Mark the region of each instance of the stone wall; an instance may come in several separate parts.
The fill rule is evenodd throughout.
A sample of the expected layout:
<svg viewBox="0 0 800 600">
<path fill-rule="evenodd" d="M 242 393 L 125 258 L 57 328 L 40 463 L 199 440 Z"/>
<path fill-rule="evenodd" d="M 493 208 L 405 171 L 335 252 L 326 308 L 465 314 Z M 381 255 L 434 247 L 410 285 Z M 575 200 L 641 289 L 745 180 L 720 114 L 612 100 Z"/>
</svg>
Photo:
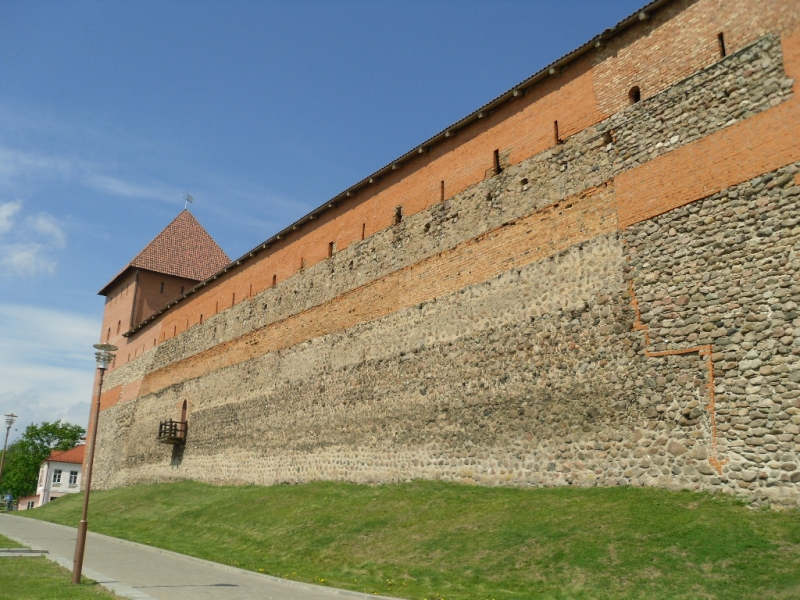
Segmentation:
<svg viewBox="0 0 800 600">
<path fill-rule="evenodd" d="M 121 451 L 98 460 L 98 484 L 105 487 L 148 481 L 190 478 L 212 481 L 269 484 L 322 478 L 386 483 L 418 477 L 490 484 L 539 485 L 654 485 L 749 493 L 758 500 L 791 506 L 798 502 L 798 454 L 800 347 L 794 345 L 796 297 L 797 193 L 791 175 L 800 164 L 627 230 L 623 240 L 613 233 L 487 281 L 372 322 L 233 365 L 207 376 L 192 379 L 104 412 L 101 422 L 106 439 L 114 436 Z M 191 401 L 189 442 L 181 455 L 151 441 L 155 422 L 173 416 L 184 397 Z M 714 343 L 715 414 L 711 410 L 709 358 L 697 347 Z M 747 236 L 749 227 L 763 228 L 772 225 L 774 240 Z M 734 244 L 745 245 L 753 238 L 762 243 L 761 253 L 744 253 Z M 636 327 L 635 296 L 651 345 Z M 744 306 L 732 299 L 739 287 L 750 301 Z M 672 350 L 687 350 L 686 354 L 646 355 Z M 771 220 L 785 215 L 783 229 Z M 738 198 L 749 197 L 743 213 Z M 768 181 L 783 182 L 767 191 Z"/>
<path fill-rule="evenodd" d="M 397 226 L 377 233 L 292 277 L 217 315 L 152 349 L 149 330 L 140 334 L 145 357 L 116 369 L 108 385 L 139 379 L 142 372 L 156 370 L 254 330 L 329 301 L 349 291 L 369 283 L 521 217 L 599 185 L 645 161 L 685 145 L 703 135 L 714 133 L 739 120 L 760 112 L 792 96 L 791 80 L 785 77 L 780 42 L 771 34 L 679 83 L 668 90 L 627 108 L 618 114 L 569 138 L 564 144 L 534 156 L 445 201 L 409 217 Z"/>
<path fill-rule="evenodd" d="M 798 220 L 800 150 L 793 161 L 745 182 L 735 178 L 698 200 L 677 201 L 644 220 L 628 219 L 620 229 L 616 180 L 663 158 L 796 103 L 793 81 L 786 76 L 783 41 L 772 34 L 566 140 L 388 228 L 160 344 L 107 375 L 95 476 L 100 488 L 177 478 L 265 484 L 327 479 L 385 483 L 419 477 L 487 484 L 532 485 L 655 485 L 746 494 L 757 501 L 788 506 L 800 505 L 800 342 Z M 191 404 L 186 448 L 176 449 L 154 442 L 159 421 L 176 416 L 184 399 Z"/>
<path fill-rule="evenodd" d="M 709 441 L 718 448 L 722 470 L 716 474 L 706 465 L 701 470 L 714 486 L 745 489 L 759 496 L 797 493 L 795 483 L 800 483 L 800 429 L 800 317 L 797 301 L 800 296 L 800 226 L 800 188 L 795 181 L 800 165 L 796 163 L 626 230 L 633 288 L 638 298 L 642 322 L 648 329 L 651 353 L 682 351 L 705 346 L 713 348 L 716 436 Z M 697 395 L 697 378 L 703 374 L 657 364 L 661 379 L 653 379 L 652 393 L 643 399 L 650 429 L 712 433 L 700 419 L 708 417 L 707 400 Z M 666 357 L 651 357 L 654 363 L 664 363 Z"/>
</svg>

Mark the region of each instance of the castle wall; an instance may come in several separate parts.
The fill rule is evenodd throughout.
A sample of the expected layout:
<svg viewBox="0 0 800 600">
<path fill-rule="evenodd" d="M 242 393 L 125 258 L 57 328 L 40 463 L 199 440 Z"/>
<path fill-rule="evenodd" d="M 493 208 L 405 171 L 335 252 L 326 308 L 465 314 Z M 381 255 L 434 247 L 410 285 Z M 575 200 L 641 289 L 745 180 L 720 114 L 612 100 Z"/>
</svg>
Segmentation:
<svg viewBox="0 0 800 600">
<path fill-rule="evenodd" d="M 800 383 L 797 259 L 800 152 L 794 78 L 800 71 L 800 35 L 788 29 L 798 16 L 783 2 L 768 3 L 754 29 L 748 1 L 726 3 L 725 30 L 735 32 L 724 60 L 700 44 L 680 69 L 671 65 L 692 36 L 668 32 L 697 25 L 704 35 L 718 27 L 717 1 L 676 2 L 507 107 L 430 152 L 414 170 L 378 183 L 375 195 L 336 208 L 291 239 L 206 286 L 131 337 L 145 352 L 107 374 L 95 477 L 101 487 L 189 477 L 206 481 L 272 483 L 323 478 L 373 482 L 421 477 L 493 484 L 534 485 L 658 485 L 743 493 L 766 502 L 791 505 L 799 503 Z M 623 62 L 669 34 L 674 42 L 642 88 L 643 101 L 623 109 L 608 101 L 609 89 L 625 99 L 631 71 Z M 191 404 L 186 449 L 174 450 L 153 441 L 159 420 L 176 417 L 184 398 Z M 570 136 L 563 143 L 545 142 L 544 127 L 554 120 L 545 106 L 569 108 L 559 116 Z M 443 180 L 456 182 L 445 202 L 420 183 Z M 492 146 L 501 149 L 503 172 L 491 171 Z M 381 219 L 360 239 L 367 213 Z M 391 225 L 394 205 L 403 205 L 404 220 Z M 273 283 L 278 261 L 293 266 Z M 328 257 L 328 241 L 336 241 L 336 253 Z"/>
</svg>

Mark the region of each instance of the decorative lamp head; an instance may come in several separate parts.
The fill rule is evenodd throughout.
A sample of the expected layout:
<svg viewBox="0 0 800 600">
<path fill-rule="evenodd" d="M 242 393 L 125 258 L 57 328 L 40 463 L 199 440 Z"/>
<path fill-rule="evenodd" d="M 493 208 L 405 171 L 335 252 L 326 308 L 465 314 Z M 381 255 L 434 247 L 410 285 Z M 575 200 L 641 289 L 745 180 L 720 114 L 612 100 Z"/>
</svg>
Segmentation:
<svg viewBox="0 0 800 600">
<path fill-rule="evenodd" d="M 96 344 L 92 346 L 99 351 L 95 353 L 97 368 L 105 371 L 115 357 L 114 353 L 119 349 L 115 346 L 110 344 Z"/>
</svg>

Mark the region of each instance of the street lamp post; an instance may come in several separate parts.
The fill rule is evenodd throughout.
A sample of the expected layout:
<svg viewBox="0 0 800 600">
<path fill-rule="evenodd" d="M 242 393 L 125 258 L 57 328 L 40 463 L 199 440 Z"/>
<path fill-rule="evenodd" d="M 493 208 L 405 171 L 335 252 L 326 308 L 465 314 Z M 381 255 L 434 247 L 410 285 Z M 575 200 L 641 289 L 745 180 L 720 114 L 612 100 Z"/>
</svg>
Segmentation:
<svg viewBox="0 0 800 600">
<path fill-rule="evenodd" d="M 3 473 L 5 458 L 6 456 L 7 446 L 10 430 L 16 419 L 17 415 L 11 413 L 3 415 L 5 416 L 6 429 L 5 438 L 2 455 L 2 458 L 0 458 L 0 486 L 2 485 Z"/>
<path fill-rule="evenodd" d="M 100 403 L 104 374 L 114 357 L 113 352 L 117 351 L 118 347 L 108 344 L 95 344 L 94 348 L 99 351 L 95 353 L 97 367 L 99 374 L 97 389 L 91 419 L 90 443 L 86 463 L 86 472 L 83 479 L 85 493 L 83 501 L 82 518 L 78 528 L 74 559 L 72 583 L 76 584 L 80 583 L 83 563 L 87 529 L 87 517 L 92 474 L 93 461 L 96 444 L 96 440 L 100 410 Z"/>
</svg>

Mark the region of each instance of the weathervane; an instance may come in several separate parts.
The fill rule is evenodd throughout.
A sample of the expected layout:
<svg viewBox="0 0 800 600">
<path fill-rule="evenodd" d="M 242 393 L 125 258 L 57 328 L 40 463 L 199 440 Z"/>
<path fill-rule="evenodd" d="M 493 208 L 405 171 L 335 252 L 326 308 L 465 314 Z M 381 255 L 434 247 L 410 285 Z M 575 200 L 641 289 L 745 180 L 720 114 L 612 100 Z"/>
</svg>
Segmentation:
<svg viewBox="0 0 800 600">
<path fill-rule="evenodd" d="M 185 204 L 184 208 L 185 210 L 189 207 L 188 206 L 189 203 L 193 203 L 194 199 L 190 194 L 186 193 L 184 195 Z"/>
</svg>

